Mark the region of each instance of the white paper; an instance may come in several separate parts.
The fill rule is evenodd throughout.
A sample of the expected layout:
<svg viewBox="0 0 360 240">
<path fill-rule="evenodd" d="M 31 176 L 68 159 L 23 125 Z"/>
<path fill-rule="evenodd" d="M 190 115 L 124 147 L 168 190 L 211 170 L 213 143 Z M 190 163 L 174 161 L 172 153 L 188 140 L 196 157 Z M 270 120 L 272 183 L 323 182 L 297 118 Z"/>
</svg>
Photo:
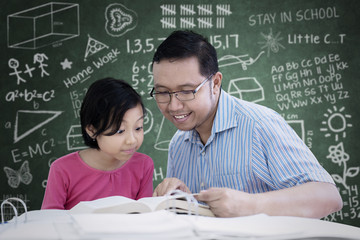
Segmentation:
<svg viewBox="0 0 360 240">
<path fill-rule="evenodd" d="M 154 212 L 141 214 L 74 214 L 73 218 L 80 235 L 83 236 L 92 236 L 97 235 L 101 236 L 119 234 L 122 236 L 127 234 L 147 236 L 153 235 L 174 236 L 181 236 L 186 237 L 194 235 L 191 225 L 175 214 L 163 210 Z"/>
</svg>

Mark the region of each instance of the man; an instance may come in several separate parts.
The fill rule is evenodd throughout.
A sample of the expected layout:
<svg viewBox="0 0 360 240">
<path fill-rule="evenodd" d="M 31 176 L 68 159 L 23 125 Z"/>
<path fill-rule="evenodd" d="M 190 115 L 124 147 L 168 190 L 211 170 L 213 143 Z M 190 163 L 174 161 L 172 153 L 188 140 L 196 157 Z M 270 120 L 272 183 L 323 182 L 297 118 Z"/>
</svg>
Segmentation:
<svg viewBox="0 0 360 240">
<path fill-rule="evenodd" d="M 197 199 L 208 204 L 216 216 L 223 217 L 243 216 L 261 213 L 272 215 L 285 215 L 321 218 L 342 208 L 342 200 L 330 175 L 326 172 L 303 142 L 280 115 L 268 108 L 232 97 L 221 89 L 222 74 L 218 70 L 217 54 L 213 46 L 202 36 L 190 31 L 175 31 L 157 49 L 153 59 L 154 88 L 151 93 L 163 115 L 178 128 L 170 143 L 168 157 L 167 178 L 154 189 L 154 196 L 163 195 L 172 190 L 177 189 L 198 194 Z"/>
</svg>

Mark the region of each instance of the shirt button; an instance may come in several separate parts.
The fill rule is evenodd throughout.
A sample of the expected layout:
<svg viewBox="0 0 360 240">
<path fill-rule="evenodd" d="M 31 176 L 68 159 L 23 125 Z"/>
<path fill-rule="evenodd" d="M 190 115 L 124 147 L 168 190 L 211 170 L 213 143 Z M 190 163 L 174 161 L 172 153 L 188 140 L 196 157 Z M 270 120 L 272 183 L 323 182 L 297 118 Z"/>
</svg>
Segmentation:
<svg viewBox="0 0 360 240">
<path fill-rule="evenodd" d="M 201 153 L 203 155 L 201 156 L 205 156 L 205 151 Z"/>
</svg>

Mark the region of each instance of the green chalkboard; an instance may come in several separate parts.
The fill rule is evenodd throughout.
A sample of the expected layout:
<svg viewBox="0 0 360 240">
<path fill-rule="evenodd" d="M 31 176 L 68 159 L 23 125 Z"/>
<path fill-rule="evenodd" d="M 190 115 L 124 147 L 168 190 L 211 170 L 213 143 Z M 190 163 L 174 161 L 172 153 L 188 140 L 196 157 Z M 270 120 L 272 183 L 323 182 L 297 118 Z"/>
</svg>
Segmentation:
<svg viewBox="0 0 360 240">
<path fill-rule="evenodd" d="M 207 36 L 218 52 L 220 70 L 223 74 L 223 89 L 236 97 L 267 106 L 282 114 L 333 177 L 344 201 L 344 209 L 325 218 L 325 220 L 360 226 L 360 199 L 359 195 L 360 169 L 358 137 L 360 133 L 357 122 L 359 118 L 360 62 L 359 56 L 360 36 L 360 2 L 356 0 L 330 1 L 261 0 L 257 1 L 231 0 L 212 1 L 208 0 L 166 0 L 76 1 L 15 0 L 1 2 L 1 67 L 0 94 L 1 98 L 0 157 L 0 201 L 10 197 L 21 197 L 30 210 L 40 209 L 45 188 L 49 165 L 60 156 L 84 148 L 79 127 L 79 107 L 89 85 L 96 80 L 108 76 L 125 79 L 142 95 L 148 114 L 145 120 L 145 140 L 140 150 L 153 158 L 155 164 L 154 181 L 155 186 L 165 177 L 168 143 L 176 128 L 163 118 L 155 103 L 149 96 L 153 83 L 151 62 L 154 51 L 164 38 L 176 29 L 191 29 Z M 8 208 L 3 212 L 8 219 L 13 214 Z"/>
</svg>

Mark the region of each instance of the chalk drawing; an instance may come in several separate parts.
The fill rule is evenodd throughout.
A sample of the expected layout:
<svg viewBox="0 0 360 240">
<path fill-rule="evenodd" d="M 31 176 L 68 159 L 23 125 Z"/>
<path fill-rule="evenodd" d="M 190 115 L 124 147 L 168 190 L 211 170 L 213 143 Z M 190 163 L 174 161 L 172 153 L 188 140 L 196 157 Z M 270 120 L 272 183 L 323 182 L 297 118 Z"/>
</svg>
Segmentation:
<svg viewBox="0 0 360 240">
<path fill-rule="evenodd" d="M 257 102 L 265 100 L 264 90 L 260 83 L 257 81 L 255 77 L 245 77 L 243 78 L 231 79 L 228 88 L 227 92 L 231 95 L 240 99 L 241 99 L 252 102 Z"/>
<path fill-rule="evenodd" d="M 170 121 L 166 120 L 165 121 L 165 117 L 162 117 L 162 120 L 160 125 L 158 128 L 159 130 L 156 138 L 154 147 L 156 150 L 163 151 L 168 151 L 170 141 L 172 136 L 176 131 L 175 127 Z M 169 133 L 168 130 L 171 130 L 174 129 L 172 134 Z"/>
<path fill-rule="evenodd" d="M 4 204 L 3 206 L 2 213 L 5 221 L 8 221 L 12 219 L 16 216 L 14 210 L 12 206 L 8 204 Z M 21 199 L 27 206 L 30 201 L 27 196 L 27 194 L 3 194 L 2 197 L 2 199 L 0 199 L 0 202 L 2 202 L 10 198 L 17 198 Z M 19 201 L 12 201 L 12 203 L 15 207 L 17 211 L 17 216 L 19 216 L 25 212 L 25 208 L 23 204 Z"/>
<path fill-rule="evenodd" d="M 264 51 L 261 51 L 256 57 L 255 59 L 254 59 L 247 54 L 237 56 L 231 55 L 226 55 L 218 59 L 219 67 L 224 67 L 237 64 L 240 64 L 243 70 L 247 70 L 247 66 L 249 66 L 253 64 L 259 59 L 262 54 L 264 54 Z"/>
<path fill-rule="evenodd" d="M 63 70 L 67 69 L 71 69 L 72 67 L 73 62 L 69 61 L 66 57 L 63 62 L 60 62 L 61 65 Z"/>
<path fill-rule="evenodd" d="M 210 4 L 199 4 L 198 6 L 197 4 L 198 14 L 199 15 L 212 15 L 213 13 L 212 9 L 212 5 Z"/>
<path fill-rule="evenodd" d="M 339 165 L 339 167 L 343 166 L 343 175 L 341 176 L 338 174 L 332 174 L 332 176 L 335 182 L 342 184 L 346 189 L 349 189 L 349 187 L 346 183 L 347 178 L 350 177 L 354 177 L 358 175 L 360 170 L 360 167 L 347 167 L 347 163 L 350 159 L 350 155 L 345 152 L 343 142 L 338 143 L 340 144 L 330 146 L 328 150 L 330 154 L 325 157 L 331 159 L 332 162 Z"/>
<path fill-rule="evenodd" d="M 174 4 L 164 4 L 160 6 L 162 13 L 162 15 L 166 15 L 167 16 L 172 15 L 176 15 L 176 5 Z"/>
<path fill-rule="evenodd" d="M 43 62 L 46 60 L 48 60 L 48 57 L 43 53 L 36 53 L 34 56 L 34 62 L 32 63 L 36 64 L 34 63 L 39 63 L 39 67 L 41 70 L 41 77 L 43 77 L 45 75 L 49 76 L 49 73 L 45 71 L 45 67 L 49 66 Z"/>
<path fill-rule="evenodd" d="M 279 32 L 274 36 L 272 32 L 272 28 L 270 28 L 270 32 L 267 34 L 265 34 L 261 32 L 262 37 L 266 40 L 265 41 L 261 41 L 257 43 L 263 45 L 261 48 L 262 49 L 267 48 L 267 55 L 269 58 L 270 54 L 270 51 L 274 53 L 278 53 L 280 49 L 281 48 L 285 49 L 285 47 L 279 42 L 284 38 L 280 37 L 281 32 Z"/>
<path fill-rule="evenodd" d="M 80 35 L 79 12 L 79 4 L 55 2 L 52 2 L 45 4 L 15 13 L 7 16 L 7 44 L 9 48 L 36 49 L 73 38 Z M 23 29 L 20 32 L 19 29 Z"/>
<path fill-rule="evenodd" d="M 352 115 L 346 114 L 344 113 L 345 107 L 343 107 L 339 109 L 335 106 L 333 106 L 333 109 L 327 109 L 327 113 L 322 114 L 327 118 L 326 121 L 322 121 L 323 126 L 324 125 L 328 127 L 320 128 L 320 131 L 326 132 L 324 137 L 331 137 L 333 133 L 336 142 L 339 141 L 339 136 L 343 138 L 346 138 L 346 128 L 351 127 L 352 127 L 352 123 L 348 123 L 348 119 L 350 119 Z"/>
<path fill-rule="evenodd" d="M 14 58 L 10 58 L 8 62 L 8 66 L 14 70 L 14 72 L 9 73 L 9 76 L 11 76 L 15 75 L 17 79 L 17 85 L 20 85 L 21 82 L 27 83 L 25 82 L 27 81 L 20 76 L 20 75 L 22 72 L 23 71 L 18 71 L 19 63 L 20 62 L 16 59 Z"/>
<path fill-rule="evenodd" d="M 72 125 L 69 130 L 66 136 L 67 144 L 67 150 L 71 151 L 83 149 L 87 148 L 87 147 L 84 142 L 83 139 L 81 127 L 81 125 Z"/>
<path fill-rule="evenodd" d="M 19 170 L 14 170 L 10 168 L 5 166 L 4 169 L 5 172 L 8 179 L 8 183 L 10 187 L 15 188 L 16 188 L 19 186 L 21 182 L 27 185 L 29 185 L 31 182 L 33 177 L 31 173 L 30 174 L 30 170 L 28 161 L 24 161 Z"/>
<path fill-rule="evenodd" d="M 30 76 L 29 77 L 33 78 L 31 77 L 33 77 L 32 72 L 33 71 L 36 69 L 34 67 L 30 68 L 27 63 L 26 65 L 25 63 L 26 70 L 23 72 L 26 73 Z"/>
<path fill-rule="evenodd" d="M 162 28 L 167 29 L 172 29 L 177 28 L 177 21 L 181 28 L 191 29 L 196 27 L 200 29 L 212 29 L 210 28 L 225 29 L 225 24 L 226 18 L 232 14 L 230 4 L 219 4 L 215 5 L 211 4 L 179 4 L 179 16 L 177 17 L 177 4 L 161 4 L 160 7 L 162 15 L 160 21 Z M 212 23 L 215 19 L 216 24 Z M 216 8 L 216 16 L 214 10 Z"/>
<path fill-rule="evenodd" d="M 305 142 L 305 133 L 304 120 L 286 120 L 286 121 L 293 129 L 304 142 Z"/>
<path fill-rule="evenodd" d="M 210 17 L 199 17 L 198 19 L 197 17 L 197 22 L 198 28 L 203 29 L 209 29 L 213 27 L 212 18 Z"/>
<path fill-rule="evenodd" d="M 216 12 L 217 12 L 216 14 L 220 16 L 228 16 L 232 14 L 231 9 L 231 5 L 229 4 L 217 4 L 216 7 Z"/>
<path fill-rule="evenodd" d="M 35 70 L 35 67 L 31 67 L 27 64 L 25 64 L 25 66 L 26 70 L 22 71 L 19 70 L 20 63 L 17 59 L 13 58 L 10 58 L 8 62 L 9 69 L 10 67 L 14 71 L 9 73 L 9 76 L 15 76 L 17 80 L 17 85 L 20 85 L 20 83 L 25 83 L 28 81 L 22 77 L 21 76 L 22 72 L 24 74 L 28 74 L 31 79 L 33 76 L 32 72 Z M 44 63 L 49 58 L 43 53 L 37 53 L 33 55 L 33 64 L 38 64 L 38 67 L 41 71 L 41 77 L 48 76 L 49 76 L 49 74 L 45 69 L 48 65 Z"/>
<path fill-rule="evenodd" d="M 196 13 L 196 11 L 194 9 L 194 4 L 181 4 L 180 7 L 180 15 L 195 15 Z M 163 14 L 164 16 L 164 11 Z M 176 6 L 175 7 L 176 9 Z"/>
<path fill-rule="evenodd" d="M 181 17 L 180 20 L 180 28 L 187 28 L 187 29 L 191 28 L 195 28 L 196 26 L 195 22 L 193 21 L 196 20 L 192 17 Z"/>
<path fill-rule="evenodd" d="M 84 61 L 86 61 L 88 56 L 91 56 L 104 49 L 105 48 L 109 48 L 108 46 L 101 42 L 100 41 L 96 40 L 88 35 L 88 40 L 85 54 Z"/>
<path fill-rule="evenodd" d="M 108 35 L 112 36 L 113 37 L 118 37 L 123 35 L 127 32 L 132 30 L 136 28 L 137 24 L 137 13 L 132 10 L 129 9 L 123 5 L 119 3 L 115 3 L 110 5 L 106 8 L 105 15 L 106 20 L 105 29 Z"/>
<path fill-rule="evenodd" d="M 40 128 L 54 119 L 59 116 L 62 112 L 63 111 L 53 111 L 31 110 L 18 110 L 16 114 L 16 117 L 14 131 L 14 143 L 15 143 L 21 140 L 29 135 L 33 132 Z M 37 116 L 41 114 L 43 118 L 45 115 L 45 120 L 43 119 L 35 119 L 39 122 L 33 121 L 35 120 L 31 121 L 31 124 L 35 124 L 35 126 L 32 126 L 30 129 L 26 130 L 21 134 L 19 134 L 19 125 L 21 125 L 24 123 L 29 123 L 29 117 L 32 116 Z"/>
<path fill-rule="evenodd" d="M 143 122 L 144 128 L 144 135 L 145 135 L 150 132 L 153 126 L 154 121 L 153 116 L 153 115 L 150 109 L 146 108 L 146 114 L 144 118 L 144 124 Z"/>
</svg>

